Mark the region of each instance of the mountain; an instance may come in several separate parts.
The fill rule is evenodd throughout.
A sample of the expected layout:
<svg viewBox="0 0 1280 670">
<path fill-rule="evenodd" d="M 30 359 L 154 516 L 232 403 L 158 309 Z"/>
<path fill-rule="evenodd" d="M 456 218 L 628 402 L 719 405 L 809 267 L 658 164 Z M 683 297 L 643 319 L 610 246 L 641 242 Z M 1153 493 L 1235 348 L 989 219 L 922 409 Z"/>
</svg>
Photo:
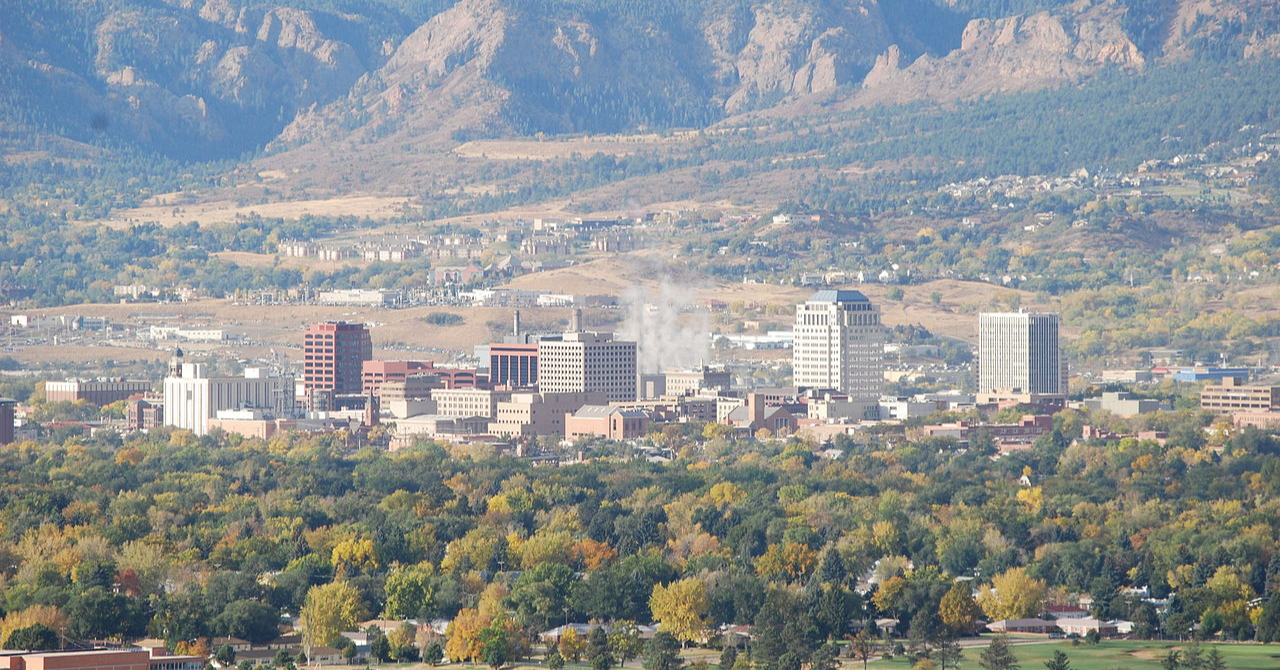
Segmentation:
<svg viewBox="0 0 1280 670">
<path fill-rule="evenodd" d="M 452 2 L 285 0 L 276 4 L 242 0 L 16 0 L 0 5 L 0 139 L 10 152 L 74 153 L 74 146 L 130 146 L 190 160 L 233 157 L 269 148 L 268 164 L 298 172 L 403 164 L 406 150 L 419 167 L 379 171 L 383 185 L 421 186 L 458 167 L 450 149 L 472 138 L 632 132 L 668 128 L 702 128 L 755 115 L 796 119 L 890 103 L 942 103 L 1079 83 L 1112 71 L 1135 73 L 1196 59 L 1227 63 L 1280 56 L 1280 8 L 1271 0 L 666 0 L 459 0 Z"/>
</svg>

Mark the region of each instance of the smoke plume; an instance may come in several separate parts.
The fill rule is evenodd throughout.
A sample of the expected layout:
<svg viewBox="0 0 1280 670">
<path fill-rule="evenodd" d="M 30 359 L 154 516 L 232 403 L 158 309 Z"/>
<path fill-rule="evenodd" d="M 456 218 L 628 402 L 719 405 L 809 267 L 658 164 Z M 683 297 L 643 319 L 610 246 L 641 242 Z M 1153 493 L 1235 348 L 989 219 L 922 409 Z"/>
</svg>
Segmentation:
<svg viewBox="0 0 1280 670">
<path fill-rule="evenodd" d="M 620 339 L 637 341 L 637 367 L 639 373 L 656 373 L 674 369 L 695 367 L 708 359 L 710 351 L 708 334 L 711 319 L 707 313 L 695 310 L 695 296 L 690 289 L 677 286 L 665 277 L 658 287 L 633 287 L 623 294 L 621 303 L 626 315 L 619 331 Z"/>
</svg>

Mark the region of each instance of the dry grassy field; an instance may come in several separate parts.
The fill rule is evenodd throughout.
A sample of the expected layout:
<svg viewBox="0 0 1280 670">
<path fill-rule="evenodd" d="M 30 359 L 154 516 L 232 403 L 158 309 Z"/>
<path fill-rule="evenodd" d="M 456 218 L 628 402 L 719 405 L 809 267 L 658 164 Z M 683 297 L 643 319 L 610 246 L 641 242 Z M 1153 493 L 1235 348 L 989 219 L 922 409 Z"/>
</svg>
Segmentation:
<svg viewBox="0 0 1280 670">
<path fill-rule="evenodd" d="M 329 216 L 352 216 L 374 219 L 384 219 L 402 215 L 411 199 L 400 196 L 353 196 L 319 199 L 285 201 L 248 205 L 240 205 L 233 201 L 224 200 L 201 202 L 188 202 L 186 194 L 175 193 L 154 196 L 142 207 L 114 211 L 109 219 L 95 222 L 115 228 L 122 228 L 141 223 L 150 223 L 168 227 L 195 221 L 204 224 L 225 224 L 256 215 L 267 218 L 297 219 L 307 214 Z"/>
</svg>

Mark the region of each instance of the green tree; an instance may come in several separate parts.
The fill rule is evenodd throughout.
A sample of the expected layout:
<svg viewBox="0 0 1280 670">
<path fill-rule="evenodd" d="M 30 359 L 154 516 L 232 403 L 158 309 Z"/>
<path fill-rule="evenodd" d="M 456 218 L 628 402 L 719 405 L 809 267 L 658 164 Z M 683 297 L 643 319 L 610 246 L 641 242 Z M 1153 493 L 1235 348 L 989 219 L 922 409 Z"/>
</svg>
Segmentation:
<svg viewBox="0 0 1280 670">
<path fill-rule="evenodd" d="M 619 620 L 614 623 L 609 638 L 609 642 L 620 665 L 625 666 L 628 660 L 635 658 L 640 655 L 643 645 L 638 628 L 634 622 L 627 620 Z"/>
<path fill-rule="evenodd" d="M 481 656 L 485 664 L 496 670 L 512 660 L 514 651 L 513 645 L 508 632 L 504 626 L 494 623 L 480 632 L 479 639 L 481 646 Z"/>
<path fill-rule="evenodd" d="M 1055 650 L 1052 657 L 1049 661 L 1043 662 L 1047 670 L 1070 670 L 1071 666 L 1068 658 L 1066 654 L 1060 650 Z"/>
<path fill-rule="evenodd" d="M 422 660 L 433 667 L 439 665 L 442 661 L 444 656 L 444 652 L 443 648 L 439 642 L 433 641 L 426 646 L 422 653 Z"/>
<path fill-rule="evenodd" d="M 680 643 L 671 633 L 664 631 L 658 631 L 645 647 L 643 666 L 645 670 L 679 670 L 682 664 L 679 654 Z"/>
<path fill-rule="evenodd" d="M 809 666 L 810 670 L 837 670 L 839 667 L 838 654 L 839 656 L 839 647 L 831 643 L 821 645 L 818 649 L 814 651 L 810 659 Z"/>
<path fill-rule="evenodd" d="M 732 670 L 738 655 L 738 651 L 736 646 L 732 644 L 725 644 L 719 659 L 719 668 L 722 670 Z"/>
<path fill-rule="evenodd" d="M 597 625 L 588 636 L 587 657 L 594 670 L 610 670 L 614 662 L 609 642 L 608 636 L 603 627 Z"/>
<path fill-rule="evenodd" d="M 387 617 L 393 619 L 424 618 L 429 616 L 434 612 L 436 570 L 430 563 L 423 562 L 415 565 L 396 567 L 387 577 L 385 586 L 386 596 L 385 612 Z"/>
<path fill-rule="evenodd" d="M 279 636 L 280 617 L 275 608 L 260 602 L 249 600 L 238 600 L 228 604 L 224 610 L 211 623 L 211 628 L 220 635 L 242 638 L 256 644 L 261 643 Z"/>
<path fill-rule="evenodd" d="M 547 667 L 551 670 L 562 670 L 565 664 L 564 657 L 560 655 L 559 650 L 553 647 L 548 653 L 545 660 Z"/>
<path fill-rule="evenodd" d="M 60 648 L 59 636 L 55 630 L 42 623 L 36 623 L 26 627 L 15 629 L 4 642 L 4 648 L 12 650 L 42 651 L 55 650 Z"/>
<path fill-rule="evenodd" d="M 1020 666 L 1005 636 L 999 635 L 992 639 L 991 643 L 984 649 L 979 658 L 979 666 L 984 670 L 1018 670 Z"/>
<path fill-rule="evenodd" d="M 225 644 L 218 647 L 214 654 L 214 658 L 219 664 L 223 668 L 231 667 L 235 663 L 236 655 L 236 650 L 229 644 Z"/>
</svg>

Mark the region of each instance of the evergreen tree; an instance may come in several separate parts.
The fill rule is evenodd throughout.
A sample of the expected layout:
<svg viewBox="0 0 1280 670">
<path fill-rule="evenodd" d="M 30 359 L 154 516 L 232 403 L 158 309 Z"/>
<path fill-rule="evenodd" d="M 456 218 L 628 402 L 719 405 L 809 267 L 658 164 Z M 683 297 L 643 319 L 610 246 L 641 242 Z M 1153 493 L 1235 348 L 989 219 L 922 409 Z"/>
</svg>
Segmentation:
<svg viewBox="0 0 1280 670">
<path fill-rule="evenodd" d="M 645 650 L 643 667 L 647 670 L 677 670 L 683 665 L 679 655 L 680 643 L 674 636 L 667 632 L 658 631 L 649 642 Z"/>
<path fill-rule="evenodd" d="M 1020 666 L 1010 647 L 1005 636 L 1001 635 L 994 638 L 990 644 L 980 655 L 978 663 L 983 670 L 1019 670 Z"/>
<path fill-rule="evenodd" d="M 1070 662 L 1066 654 L 1060 650 L 1055 650 L 1052 658 L 1044 663 L 1047 670 L 1071 670 Z"/>
</svg>

